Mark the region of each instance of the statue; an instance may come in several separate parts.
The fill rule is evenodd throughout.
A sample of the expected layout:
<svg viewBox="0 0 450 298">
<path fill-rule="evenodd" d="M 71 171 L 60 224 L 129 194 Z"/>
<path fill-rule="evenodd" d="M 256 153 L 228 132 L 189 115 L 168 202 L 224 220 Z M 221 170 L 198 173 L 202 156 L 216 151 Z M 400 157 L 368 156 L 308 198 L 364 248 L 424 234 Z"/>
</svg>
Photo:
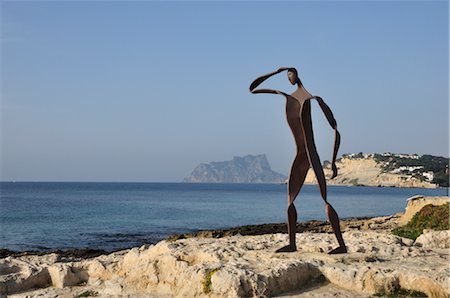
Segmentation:
<svg viewBox="0 0 450 298">
<path fill-rule="evenodd" d="M 346 253 L 347 251 L 340 229 L 339 218 L 336 212 L 327 200 L 326 180 L 316 148 L 313 135 L 311 116 L 311 101 L 316 100 L 324 113 L 330 125 L 335 131 L 335 139 L 332 163 L 332 168 L 333 174 L 331 179 L 337 176 L 337 168 L 335 164 L 337 154 L 340 142 L 340 135 L 337 129 L 337 124 L 331 111 L 327 104 L 320 97 L 311 95 L 304 87 L 295 68 L 279 68 L 278 70 L 262 76 L 253 81 L 250 87 L 250 92 L 256 94 L 261 93 L 278 94 L 286 97 L 286 111 L 287 121 L 293 134 L 297 148 L 297 153 L 292 165 L 289 177 L 288 186 L 288 207 L 287 211 L 288 219 L 288 223 L 289 245 L 280 248 L 275 252 L 292 252 L 297 250 L 295 237 L 296 237 L 297 212 L 294 205 L 294 201 L 299 193 L 310 167 L 312 167 L 318 182 L 321 195 L 325 203 L 326 214 L 339 244 L 339 247 L 332 249 L 328 254 L 333 254 Z M 297 90 L 290 95 L 277 90 L 267 89 L 255 89 L 263 82 L 272 76 L 287 70 L 288 78 L 291 84 L 298 86 Z"/>
</svg>

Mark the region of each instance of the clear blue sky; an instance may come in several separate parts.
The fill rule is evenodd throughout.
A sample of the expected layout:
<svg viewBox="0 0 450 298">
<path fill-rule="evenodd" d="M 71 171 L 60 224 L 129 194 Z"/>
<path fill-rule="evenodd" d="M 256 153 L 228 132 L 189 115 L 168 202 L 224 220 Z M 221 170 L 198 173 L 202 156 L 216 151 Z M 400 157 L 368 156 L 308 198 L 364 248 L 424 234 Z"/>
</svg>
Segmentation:
<svg viewBox="0 0 450 298">
<path fill-rule="evenodd" d="M 274 95 L 253 95 L 248 92 L 249 83 L 258 76 L 283 66 L 296 67 L 305 86 L 311 93 L 323 97 L 335 114 L 342 137 L 341 154 L 348 152 L 393 152 L 449 156 L 448 103 L 448 1 L 314 2 L 59 2 L 2 2 L 1 6 L 2 93 L 1 108 L 1 180 L 34 181 L 180 181 L 200 162 L 228 160 L 235 156 L 266 153 L 274 170 L 287 174 L 295 152 L 294 143 L 285 119 L 283 97 Z M 313 114 L 316 141 L 323 161 L 332 157 L 333 132 L 316 106 Z M 283 73 L 265 85 L 287 91 L 294 91 Z"/>
</svg>

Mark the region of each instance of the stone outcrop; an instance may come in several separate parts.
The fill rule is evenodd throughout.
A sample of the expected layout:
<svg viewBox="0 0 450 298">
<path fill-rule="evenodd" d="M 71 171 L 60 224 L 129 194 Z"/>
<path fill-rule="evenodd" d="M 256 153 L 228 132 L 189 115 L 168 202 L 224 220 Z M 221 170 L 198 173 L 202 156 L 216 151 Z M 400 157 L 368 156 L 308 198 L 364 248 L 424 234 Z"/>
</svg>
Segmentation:
<svg viewBox="0 0 450 298">
<path fill-rule="evenodd" d="M 418 212 L 425 206 L 430 204 L 436 206 L 443 205 L 450 202 L 450 198 L 447 196 L 443 196 L 439 197 L 435 196 L 431 197 L 415 196 L 408 199 L 406 207 L 405 212 L 399 220 L 399 225 L 404 225 L 408 223 L 412 219 L 414 215 Z"/>
<path fill-rule="evenodd" d="M 446 249 L 450 248 L 450 230 L 437 231 L 429 230 L 425 230 L 422 235 L 419 236 L 416 240 L 414 244 L 421 247 L 432 249 Z"/>
<path fill-rule="evenodd" d="M 57 288 L 61 288 L 78 285 L 89 280 L 89 276 L 86 269 L 81 266 L 77 266 L 77 264 L 71 263 L 55 263 L 48 267 L 48 271 L 50 278 L 52 282 L 52 286 Z"/>
<path fill-rule="evenodd" d="M 435 184 L 429 182 L 412 179 L 410 177 L 399 174 L 391 173 L 386 173 L 382 171 L 382 165 L 376 162 L 374 158 L 370 157 L 371 158 L 362 158 L 358 159 L 344 158 L 339 159 L 336 163 L 338 170 L 338 176 L 331 180 L 327 178 L 327 184 L 332 185 L 364 186 L 385 187 L 406 187 L 429 188 L 437 188 Z M 306 184 L 317 184 L 317 181 L 312 170 L 310 168 L 305 181 Z M 332 173 L 330 165 L 327 165 L 324 169 L 325 174 L 327 177 L 331 177 Z"/>
<path fill-rule="evenodd" d="M 101 297 L 117 296 L 152 297 L 245 297 L 275 296 L 288 293 L 292 297 L 301 297 L 320 293 L 318 297 L 363 297 L 382 293 L 389 294 L 400 288 L 424 292 L 430 297 L 448 297 L 447 259 L 448 251 L 414 244 L 411 240 L 394 236 L 387 230 L 360 230 L 348 228 L 343 235 L 349 250 L 348 254 L 328 256 L 327 252 L 337 244 L 333 234 L 304 232 L 297 235 L 298 252 L 275 254 L 276 249 L 286 244 L 288 235 L 282 233 L 256 236 L 242 236 L 238 235 L 220 238 L 192 238 L 173 241 L 162 241 L 155 245 L 145 246 L 85 260 L 61 260 L 52 255 L 36 256 L 8 257 L 0 260 L 1 276 L 1 294 L 10 297 L 44 297 L 62 295 L 94 294 Z M 38 287 L 48 288 L 30 291 Z M 383 221 L 380 217 L 375 222 Z M 40 284 L 35 281 L 41 278 Z M 20 292 L 25 293 L 8 296 Z M 42 279 L 43 272 L 47 272 Z"/>
<path fill-rule="evenodd" d="M 203 163 L 196 167 L 189 176 L 182 181 L 187 182 L 222 183 L 283 183 L 287 177 L 272 170 L 265 155 L 263 154 L 257 156 L 249 155 L 242 157 L 235 157 L 230 161 Z"/>
<path fill-rule="evenodd" d="M 26 290 L 51 286 L 52 284 L 51 278 L 48 269 L 50 265 L 57 262 L 57 254 L 48 254 L 50 255 L 38 256 L 27 256 L 16 258 L 9 257 L 0 260 L 0 296 L 10 293 L 20 292 Z"/>
</svg>

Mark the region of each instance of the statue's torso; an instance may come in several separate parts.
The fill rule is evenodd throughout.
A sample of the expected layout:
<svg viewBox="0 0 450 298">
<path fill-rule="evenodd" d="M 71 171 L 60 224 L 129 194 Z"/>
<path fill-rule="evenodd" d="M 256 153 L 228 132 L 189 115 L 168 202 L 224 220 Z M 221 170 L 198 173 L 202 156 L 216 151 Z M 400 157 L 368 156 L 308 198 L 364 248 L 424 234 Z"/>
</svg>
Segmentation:
<svg viewBox="0 0 450 298">
<path fill-rule="evenodd" d="M 286 96 L 286 115 L 288 124 L 293 134 L 298 150 L 299 151 L 305 150 L 305 141 L 304 130 L 303 126 L 302 121 L 306 120 L 310 120 L 310 116 L 309 119 L 302 119 L 302 113 L 310 113 L 310 100 L 312 96 L 306 92 L 298 92 L 298 90 L 290 95 Z M 308 133 L 312 134 L 312 131 L 308 132 Z"/>
</svg>

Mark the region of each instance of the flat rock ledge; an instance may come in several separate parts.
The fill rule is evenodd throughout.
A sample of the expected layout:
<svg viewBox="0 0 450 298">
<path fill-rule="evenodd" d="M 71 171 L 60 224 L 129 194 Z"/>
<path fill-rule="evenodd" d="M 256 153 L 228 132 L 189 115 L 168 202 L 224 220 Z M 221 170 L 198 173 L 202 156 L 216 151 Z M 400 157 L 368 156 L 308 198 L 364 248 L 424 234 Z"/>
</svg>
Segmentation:
<svg viewBox="0 0 450 298">
<path fill-rule="evenodd" d="M 419 243 L 392 235 L 388 230 L 347 230 L 343 235 L 350 253 L 339 255 L 329 255 L 325 253 L 337 245 L 333 234 L 304 232 L 297 235 L 298 252 L 274 254 L 275 250 L 286 244 L 287 234 L 274 234 L 251 236 L 234 235 L 221 238 L 191 238 L 172 241 L 162 241 L 154 245 L 135 248 L 93 258 L 76 260 L 60 258 L 57 254 L 34 256 L 7 257 L 0 260 L 0 296 L 17 297 L 190 297 L 269 297 L 277 296 L 290 297 L 368 297 L 375 294 L 389 294 L 400 288 L 419 291 L 431 297 L 448 297 L 449 289 L 448 244 L 442 246 L 439 236 L 448 243 L 450 231 L 443 231 L 421 239 Z"/>
</svg>

